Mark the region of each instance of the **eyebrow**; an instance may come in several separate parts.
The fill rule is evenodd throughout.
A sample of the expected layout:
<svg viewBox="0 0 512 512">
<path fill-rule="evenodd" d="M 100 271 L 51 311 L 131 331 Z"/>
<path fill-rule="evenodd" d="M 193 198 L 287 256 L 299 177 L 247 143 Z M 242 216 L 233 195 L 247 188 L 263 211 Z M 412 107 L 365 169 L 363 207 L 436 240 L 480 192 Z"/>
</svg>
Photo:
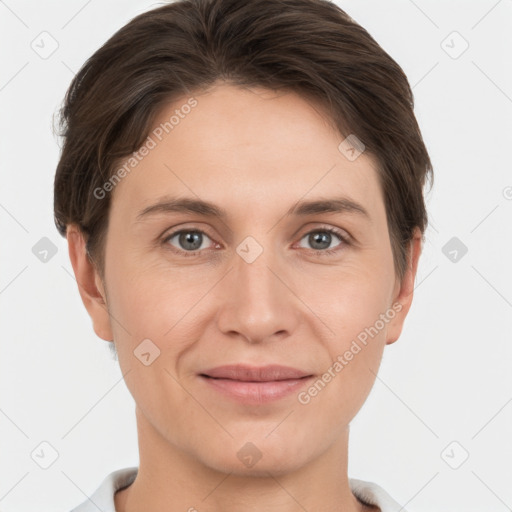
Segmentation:
<svg viewBox="0 0 512 512">
<path fill-rule="evenodd" d="M 174 212 L 185 213 L 195 213 L 203 216 L 216 217 L 225 220 L 229 217 L 228 212 L 219 206 L 207 201 L 191 198 L 177 198 L 165 197 L 154 204 L 145 208 L 138 213 L 136 220 L 139 221 L 148 216 L 163 213 L 170 213 Z M 368 212 L 362 205 L 347 197 L 334 197 L 334 198 L 310 200 L 311 201 L 300 201 L 293 206 L 286 212 L 286 216 L 294 215 L 297 216 L 305 216 L 323 213 L 346 213 L 359 215 L 367 220 L 372 221 Z"/>
</svg>

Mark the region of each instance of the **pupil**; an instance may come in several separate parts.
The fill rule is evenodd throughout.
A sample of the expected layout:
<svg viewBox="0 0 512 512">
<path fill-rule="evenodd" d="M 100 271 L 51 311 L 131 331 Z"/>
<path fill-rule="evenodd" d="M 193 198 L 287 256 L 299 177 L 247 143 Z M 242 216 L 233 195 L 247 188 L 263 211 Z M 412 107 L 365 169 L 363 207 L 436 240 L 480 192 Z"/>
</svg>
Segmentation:
<svg viewBox="0 0 512 512">
<path fill-rule="evenodd" d="M 311 236 L 313 241 L 312 246 L 316 249 L 324 249 L 330 246 L 330 236 L 332 236 L 328 233 L 316 233 L 312 235 Z M 321 247 L 315 247 L 315 243 L 320 243 Z"/>
<path fill-rule="evenodd" d="M 194 250 L 198 249 L 201 245 L 201 234 L 198 232 L 187 232 L 181 234 L 180 238 L 180 242 L 186 249 Z M 192 247 L 191 247 L 186 244 L 192 244 Z"/>
</svg>

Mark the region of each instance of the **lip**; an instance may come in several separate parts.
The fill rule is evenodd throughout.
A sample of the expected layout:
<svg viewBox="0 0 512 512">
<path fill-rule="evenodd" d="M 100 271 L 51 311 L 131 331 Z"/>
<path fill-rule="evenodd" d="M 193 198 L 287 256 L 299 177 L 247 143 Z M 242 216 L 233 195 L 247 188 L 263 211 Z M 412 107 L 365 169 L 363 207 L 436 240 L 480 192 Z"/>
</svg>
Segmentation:
<svg viewBox="0 0 512 512">
<path fill-rule="evenodd" d="M 241 403 L 258 405 L 284 398 L 305 385 L 314 376 L 299 369 L 278 365 L 270 365 L 259 367 L 244 365 L 226 365 L 207 370 L 198 375 L 210 388 Z"/>
</svg>

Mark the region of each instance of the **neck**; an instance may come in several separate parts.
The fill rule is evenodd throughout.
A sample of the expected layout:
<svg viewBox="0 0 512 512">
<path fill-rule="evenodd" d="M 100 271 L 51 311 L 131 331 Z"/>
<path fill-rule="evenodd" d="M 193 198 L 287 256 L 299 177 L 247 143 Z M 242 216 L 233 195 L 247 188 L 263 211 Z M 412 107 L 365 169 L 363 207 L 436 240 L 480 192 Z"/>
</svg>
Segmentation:
<svg viewBox="0 0 512 512">
<path fill-rule="evenodd" d="M 363 505 L 351 492 L 347 474 L 348 428 L 343 431 L 336 443 L 315 459 L 292 471 L 277 470 L 256 474 L 244 474 L 220 471 L 205 464 L 176 446 L 160 435 L 137 408 L 137 424 L 140 462 L 137 476 L 131 485 L 115 494 L 115 512 L 134 512 L 142 510 L 153 512 L 162 510 L 195 512 L 199 511 L 222 512 L 227 510 L 239 512 L 262 510 L 273 512 L 302 512 L 309 510 L 359 512 L 379 509 Z"/>
</svg>

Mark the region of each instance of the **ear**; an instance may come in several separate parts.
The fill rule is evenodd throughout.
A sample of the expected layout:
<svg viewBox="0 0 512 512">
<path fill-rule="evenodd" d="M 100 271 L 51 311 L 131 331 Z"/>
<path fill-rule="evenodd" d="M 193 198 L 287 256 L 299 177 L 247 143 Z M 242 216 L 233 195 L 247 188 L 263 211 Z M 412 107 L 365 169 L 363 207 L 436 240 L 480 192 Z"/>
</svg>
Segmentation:
<svg viewBox="0 0 512 512">
<path fill-rule="evenodd" d="M 390 308 L 397 312 L 395 316 L 388 324 L 386 340 L 386 344 L 391 344 L 398 340 L 404 324 L 405 319 L 412 304 L 415 280 L 419 258 L 422 251 L 422 234 L 419 228 L 415 228 L 413 236 L 408 248 L 408 265 L 404 276 L 401 282 L 397 280 L 394 292 L 394 298 Z"/>
<path fill-rule="evenodd" d="M 96 268 L 90 260 L 86 250 L 86 244 L 81 230 L 76 225 L 69 225 L 66 234 L 68 245 L 69 255 L 79 290 L 81 298 L 93 322 L 93 328 L 97 336 L 106 341 L 113 341 L 113 337 L 110 322 L 110 318 L 107 306 L 105 290 L 99 274 Z"/>
</svg>

